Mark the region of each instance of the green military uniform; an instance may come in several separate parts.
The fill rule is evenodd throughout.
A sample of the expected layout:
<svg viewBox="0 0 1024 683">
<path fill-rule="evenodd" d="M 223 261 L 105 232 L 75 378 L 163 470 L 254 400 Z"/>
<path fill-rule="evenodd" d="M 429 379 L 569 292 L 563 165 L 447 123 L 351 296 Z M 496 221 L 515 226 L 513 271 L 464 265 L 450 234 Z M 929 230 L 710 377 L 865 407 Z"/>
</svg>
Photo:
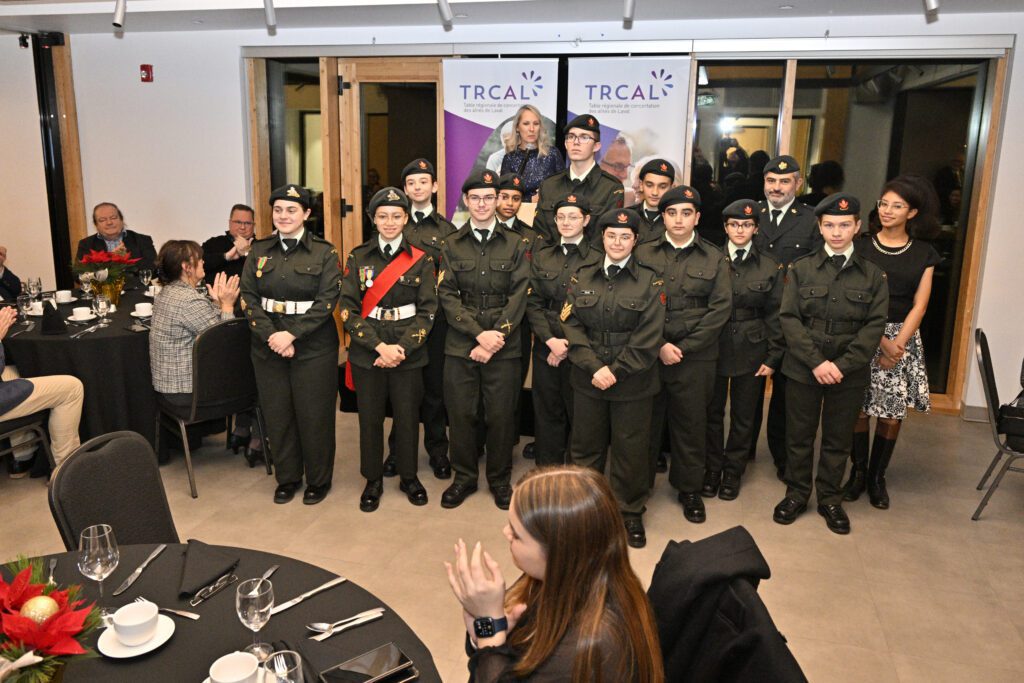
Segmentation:
<svg viewBox="0 0 1024 683">
<path fill-rule="evenodd" d="M 610 484 L 624 517 L 639 519 L 649 494 L 649 460 L 650 416 L 654 398 L 660 387 L 655 363 L 660 345 L 664 314 L 662 282 L 653 270 L 644 266 L 632 254 L 619 271 L 614 265 L 607 269 L 607 256 L 598 261 L 588 260 L 571 279 L 560 315 L 564 336 L 569 341 L 570 379 L 573 390 L 573 419 L 570 449 L 572 463 L 604 472 L 610 446 Z M 592 385 L 594 373 L 606 366 L 616 377 L 617 382 L 605 391 Z M 623 228 L 632 225 L 635 234 L 639 220 L 634 211 L 624 209 L 613 213 L 624 217 Z M 619 219 L 609 221 L 607 212 L 597 223 L 599 232 Z"/>
<path fill-rule="evenodd" d="M 512 465 L 512 450 L 516 435 L 513 410 L 521 384 L 519 380 L 522 339 L 519 329 L 523 323 L 529 275 L 528 240 L 505 229 L 494 219 L 486 242 L 481 243 L 469 221 L 444 242 L 438 279 L 438 295 L 449 324 L 445 349 L 447 356 L 444 371 L 445 400 L 450 424 L 452 466 L 456 474 L 454 483 L 475 490 L 478 477 L 477 421 L 479 405 L 482 399 L 486 429 L 487 479 L 491 488 L 508 487 Z M 505 345 L 485 364 L 470 359 L 470 351 L 478 345 L 476 337 L 485 330 L 497 330 L 505 336 Z"/>
<path fill-rule="evenodd" d="M 644 200 L 630 207 L 641 217 L 640 231 L 638 235 L 637 244 L 656 241 L 664 235 L 665 229 L 661 213 L 659 209 L 647 209 Z M 663 177 L 668 180 L 670 186 L 675 180 L 675 168 L 667 159 L 655 158 L 646 162 L 641 168 L 637 177 L 642 184 L 646 175 L 651 174 Z"/>
<path fill-rule="evenodd" d="M 544 240 L 538 232 L 517 217 L 513 217 L 510 221 L 501 224 L 510 231 L 522 236 L 528 242 L 527 259 L 531 259 L 535 251 Z M 520 390 L 524 384 L 529 371 L 533 335 L 529 324 L 523 324 L 520 328 L 522 351 L 520 358 Z M 519 403 L 517 394 L 515 426 L 518 433 L 520 423 L 519 416 Z"/>
<path fill-rule="evenodd" d="M 755 416 L 763 399 L 766 378 L 754 376 L 762 364 L 778 371 L 782 362 L 784 343 L 778 316 L 784 281 L 782 267 L 774 258 L 761 252 L 751 242 L 736 250 L 736 257 L 729 259 L 729 277 L 733 296 L 730 317 L 720 336 L 714 395 L 708 417 L 707 440 L 707 470 L 717 473 L 724 472 L 733 476 L 737 482 L 744 473 L 755 430 Z M 729 215 L 731 207 L 737 205 L 749 211 L 748 216 L 754 215 L 756 203 L 751 200 L 740 200 L 726 208 L 725 217 L 742 218 L 743 214 Z M 727 398 L 730 404 L 730 424 L 727 445 L 724 438 L 724 417 Z"/>
<path fill-rule="evenodd" d="M 423 369 L 428 363 L 427 343 L 437 307 L 433 257 L 424 253 L 398 279 L 365 319 L 361 314 L 363 300 L 388 265 L 402 253 L 414 258 L 411 244 L 403 237 L 394 254 L 385 256 L 380 245 L 380 238 L 375 237 L 351 251 L 346 263 L 341 292 L 341 316 L 351 340 L 349 357 L 358 398 L 360 430 L 360 472 L 369 481 L 381 480 L 383 473 L 383 428 L 386 406 L 390 400 L 393 417 L 394 451 L 398 472 L 404 482 L 417 477 L 418 430 L 420 406 L 423 392 Z M 396 368 L 375 367 L 374 363 L 379 357 L 375 347 L 380 343 L 401 345 L 405 351 L 405 360 Z"/>
<path fill-rule="evenodd" d="M 335 453 L 335 413 L 339 341 L 333 317 L 338 300 L 340 272 L 337 250 L 330 243 L 304 229 L 295 246 L 287 250 L 277 234 L 254 242 L 241 277 L 241 296 L 252 333 L 252 358 L 278 484 L 301 483 L 304 473 L 308 487 L 326 487 L 331 483 Z M 283 358 L 268 347 L 268 339 L 273 333 L 284 330 L 294 335 L 294 358 Z M 289 198 L 275 192 L 272 198 Z"/>
<path fill-rule="evenodd" d="M 781 370 L 787 378 L 787 456 L 785 478 L 788 498 L 806 504 L 812 491 L 813 448 L 820 417 L 821 443 L 815 486 L 819 505 L 840 505 L 842 501 L 841 481 L 850 452 L 852 432 L 869 378 L 869 364 L 879 344 L 887 318 L 888 288 L 884 272 L 854 250 L 849 262 L 838 268 L 824 248 L 790 263 L 780 311 L 780 320 L 787 347 Z M 827 359 L 833 361 L 843 375 L 842 382 L 832 385 L 819 384 L 811 371 Z M 849 195 L 832 195 L 820 204 L 816 212 L 837 196 L 844 202 Z"/>
</svg>

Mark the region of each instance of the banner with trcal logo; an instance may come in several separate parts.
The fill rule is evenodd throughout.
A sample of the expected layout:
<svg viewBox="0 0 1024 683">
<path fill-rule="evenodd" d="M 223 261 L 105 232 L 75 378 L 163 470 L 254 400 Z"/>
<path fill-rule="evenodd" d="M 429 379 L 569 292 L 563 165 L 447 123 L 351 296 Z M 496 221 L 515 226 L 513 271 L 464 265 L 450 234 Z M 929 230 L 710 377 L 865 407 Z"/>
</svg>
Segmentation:
<svg viewBox="0 0 1024 683">
<path fill-rule="evenodd" d="M 621 180 L 626 188 L 625 205 L 629 206 L 637 201 L 634 193 L 638 182 L 636 174 L 645 162 L 653 157 L 665 158 L 675 165 L 676 183 L 681 182 L 685 148 L 688 91 L 691 59 L 687 57 L 630 57 L 626 58 L 573 58 L 568 61 L 568 121 L 580 114 L 592 114 L 598 119 L 601 131 L 601 147 L 597 156 L 601 167 Z"/>
<path fill-rule="evenodd" d="M 557 59 L 444 59 L 443 63 L 445 123 L 446 185 L 446 215 L 453 218 L 459 206 L 462 184 L 470 174 L 489 168 L 497 173 L 505 151 L 501 134 L 510 135 L 517 110 L 528 103 L 541 111 L 543 123 L 553 140 L 557 100 Z"/>
</svg>

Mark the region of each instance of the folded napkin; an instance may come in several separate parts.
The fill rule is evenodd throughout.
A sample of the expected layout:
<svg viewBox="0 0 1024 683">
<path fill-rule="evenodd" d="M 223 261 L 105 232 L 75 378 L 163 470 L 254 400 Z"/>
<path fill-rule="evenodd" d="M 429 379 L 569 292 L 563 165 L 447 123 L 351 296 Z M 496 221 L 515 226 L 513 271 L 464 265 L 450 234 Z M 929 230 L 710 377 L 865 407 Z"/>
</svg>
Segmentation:
<svg viewBox="0 0 1024 683">
<path fill-rule="evenodd" d="M 217 548 L 212 547 L 195 539 L 189 539 L 183 553 L 184 559 L 179 594 L 182 599 L 190 598 L 225 574 L 235 569 L 239 562 L 238 558 Z"/>
<path fill-rule="evenodd" d="M 49 335 L 63 334 L 67 332 L 67 326 L 63 318 L 54 304 L 49 300 L 43 302 L 43 313 L 41 329 L 42 334 Z"/>
</svg>

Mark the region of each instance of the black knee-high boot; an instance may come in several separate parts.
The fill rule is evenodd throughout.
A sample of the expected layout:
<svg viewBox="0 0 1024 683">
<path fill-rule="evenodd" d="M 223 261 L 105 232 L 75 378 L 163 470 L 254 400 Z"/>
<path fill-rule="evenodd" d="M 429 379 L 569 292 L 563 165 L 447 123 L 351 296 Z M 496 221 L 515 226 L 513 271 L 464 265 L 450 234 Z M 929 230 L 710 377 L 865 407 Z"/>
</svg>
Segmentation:
<svg viewBox="0 0 1024 683">
<path fill-rule="evenodd" d="M 869 456 L 869 435 L 867 430 L 863 431 L 857 431 L 853 433 L 851 454 L 852 460 L 852 465 L 849 477 L 844 487 L 843 500 L 848 501 L 856 501 L 865 490 Z"/>
<path fill-rule="evenodd" d="M 889 439 L 881 436 L 876 433 L 872 446 L 867 476 L 867 489 L 871 505 L 879 509 L 889 509 L 890 501 L 886 486 L 885 475 L 889 463 L 896 443 L 896 439 Z"/>
</svg>

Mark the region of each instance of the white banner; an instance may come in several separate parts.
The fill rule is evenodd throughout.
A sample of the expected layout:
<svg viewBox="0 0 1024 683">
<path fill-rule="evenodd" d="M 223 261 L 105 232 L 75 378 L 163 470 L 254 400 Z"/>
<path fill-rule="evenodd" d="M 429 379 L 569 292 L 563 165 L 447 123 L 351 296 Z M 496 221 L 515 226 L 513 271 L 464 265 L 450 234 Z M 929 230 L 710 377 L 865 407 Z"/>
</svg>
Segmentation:
<svg viewBox="0 0 1024 683">
<path fill-rule="evenodd" d="M 626 189 L 625 206 L 635 203 L 636 172 L 652 157 L 666 158 L 675 165 L 677 182 L 681 181 L 685 149 L 688 88 L 691 61 L 689 57 L 618 57 L 614 58 L 575 58 L 569 60 L 567 121 L 580 114 L 593 114 L 600 122 L 602 147 L 598 155 L 600 166 L 622 180 Z"/>
</svg>

